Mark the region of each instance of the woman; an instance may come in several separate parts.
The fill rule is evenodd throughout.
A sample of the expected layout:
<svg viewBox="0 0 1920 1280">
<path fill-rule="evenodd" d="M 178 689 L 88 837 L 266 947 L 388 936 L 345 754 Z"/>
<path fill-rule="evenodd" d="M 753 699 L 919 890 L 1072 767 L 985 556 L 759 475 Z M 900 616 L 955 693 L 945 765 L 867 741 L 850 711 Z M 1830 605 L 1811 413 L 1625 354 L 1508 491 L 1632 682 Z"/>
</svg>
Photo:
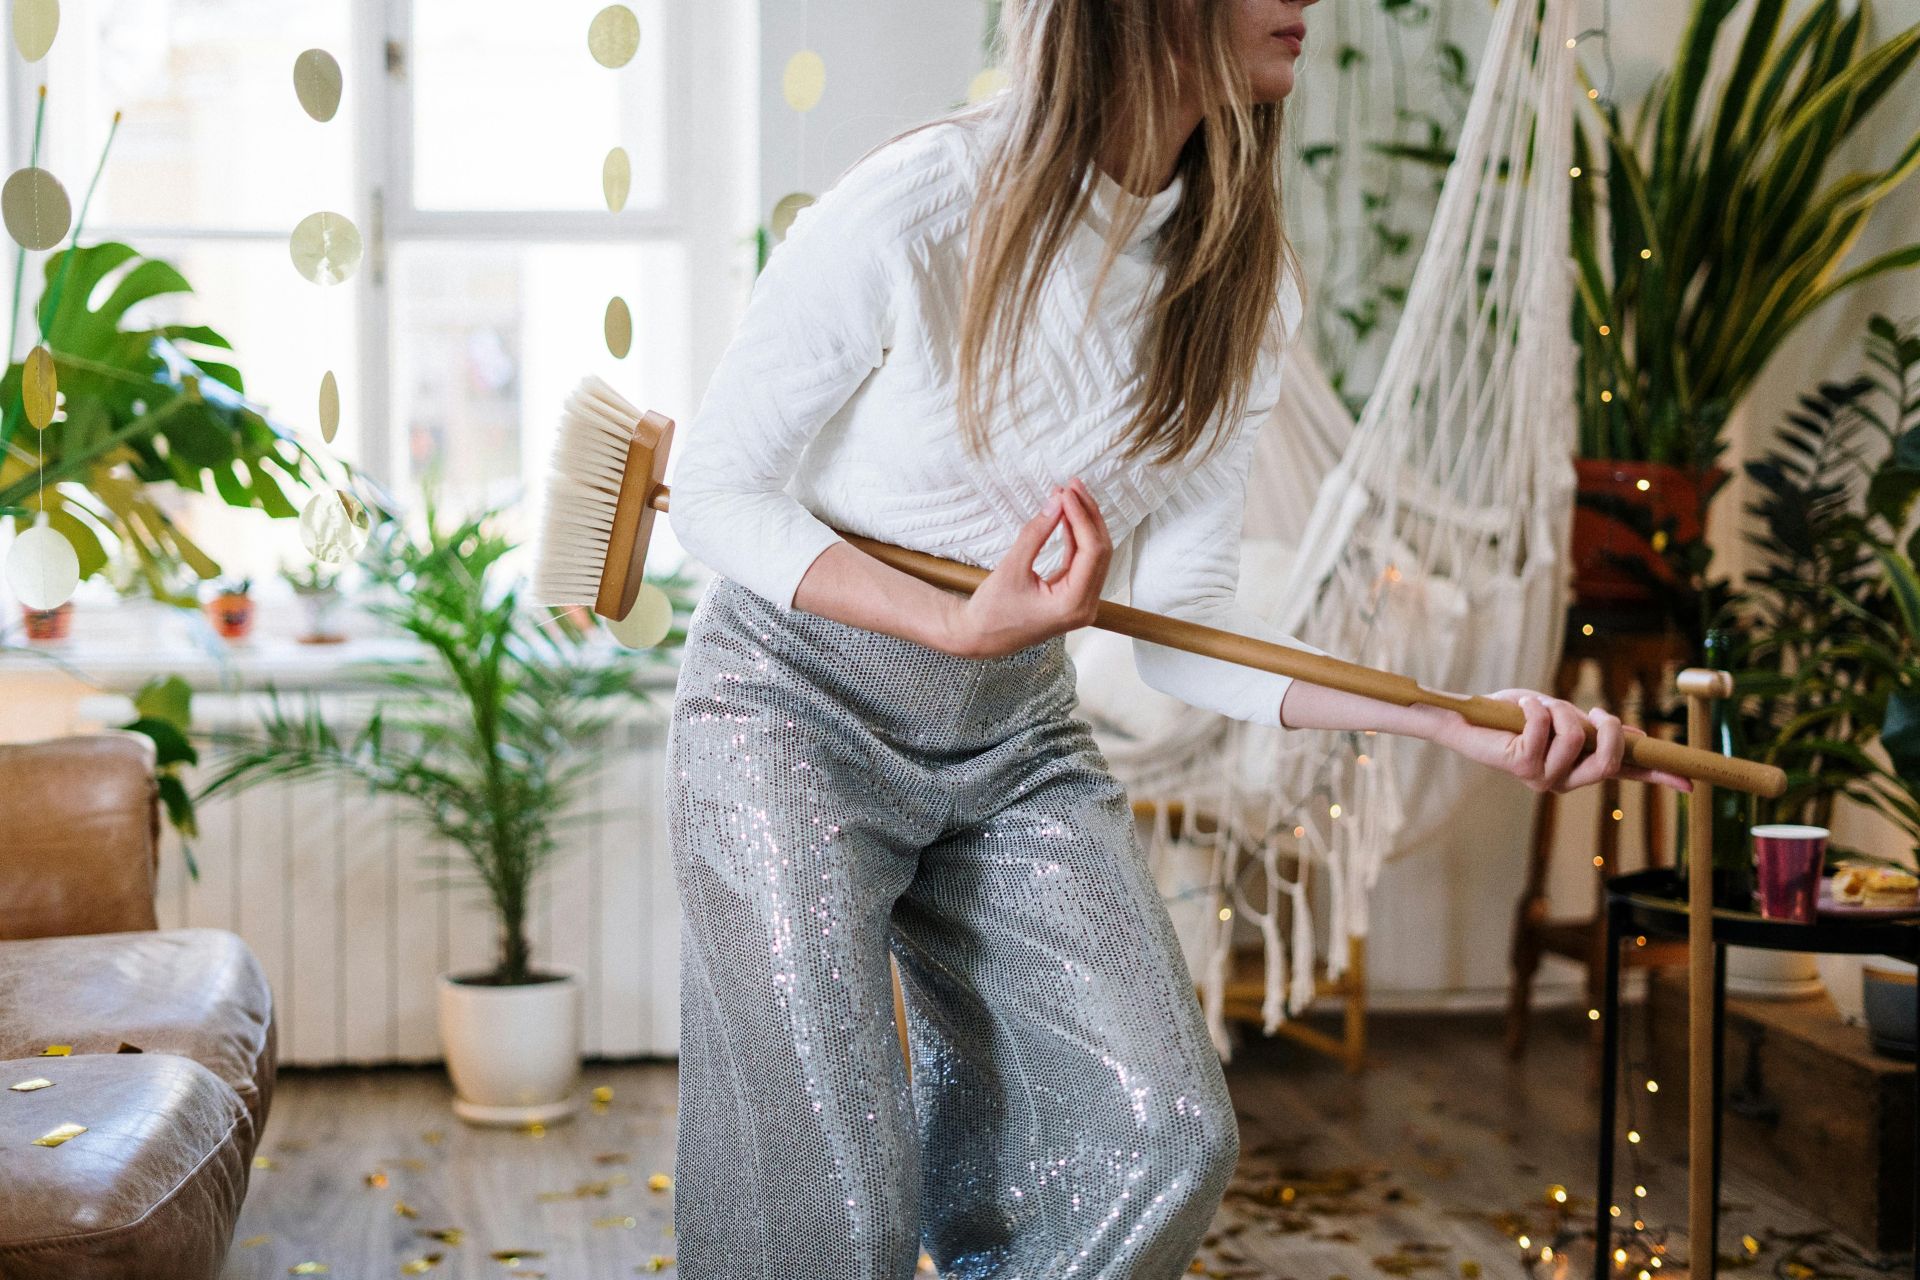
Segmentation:
<svg viewBox="0 0 1920 1280">
<path fill-rule="evenodd" d="M 767 267 L 681 447 L 672 513 L 679 540 L 718 574 L 692 622 L 670 733 L 670 833 L 685 917 L 676 1225 L 679 1268 L 688 1278 L 909 1276 L 923 1245 L 946 1277 L 1174 1277 L 1186 1269 L 1237 1159 L 1236 1119 L 1167 915 L 1138 847 L 1127 800 L 1079 719 L 1062 635 L 1089 622 L 1104 588 L 1128 588 L 1136 605 L 1294 644 L 1234 602 L 1246 472 L 1256 424 L 1275 404 L 1278 355 L 1300 321 L 1276 178 L 1281 116 L 1312 0 L 1007 0 L 1012 87 L 986 106 L 908 133 L 868 155 L 796 221 Z M 1595 710 L 1596 748 L 1583 758 L 1585 715 L 1566 701 L 1505 689 L 1527 712 L 1522 734 L 1474 728 L 1450 710 L 1401 707 L 1144 643 L 1135 650 L 1146 681 L 1199 707 L 1272 725 L 1389 731 L 1433 740 L 1545 790 L 1567 790 L 1613 775 L 1685 781 L 1621 766 L 1626 727 Z M 993 568 L 970 598 L 944 592 L 879 563 L 837 536 L 828 524 Z M 903 971 L 913 1067 L 909 1086 L 893 1024 L 888 953 Z"/>
</svg>

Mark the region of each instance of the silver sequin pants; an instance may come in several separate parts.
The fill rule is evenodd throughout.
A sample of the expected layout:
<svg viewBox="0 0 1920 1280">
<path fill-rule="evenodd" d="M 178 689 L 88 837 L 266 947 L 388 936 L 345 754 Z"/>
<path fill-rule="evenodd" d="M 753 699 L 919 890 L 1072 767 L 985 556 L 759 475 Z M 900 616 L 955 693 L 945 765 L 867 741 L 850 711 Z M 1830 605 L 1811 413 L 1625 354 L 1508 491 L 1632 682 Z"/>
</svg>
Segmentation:
<svg viewBox="0 0 1920 1280">
<path fill-rule="evenodd" d="M 670 839 L 683 911 L 679 1109 L 675 1216 L 679 1272 L 689 1280 L 891 1280 L 913 1276 L 923 1246 L 944 1277 L 1166 1279 L 1184 1273 L 1217 1206 L 1238 1154 L 1237 1121 L 1171 923 L 1138 843 L 1127 800 L 1075 709 L 1074 670 L 1058 638 L 999 659 L 969 660 L 802 612 L 784 613 L 740 584 L 717 578 L 692 620 L 669 733 Z M 889 951 L 902 969 L 912 1061 L 910 1086 L 894 1024 Z"/>
</svg>

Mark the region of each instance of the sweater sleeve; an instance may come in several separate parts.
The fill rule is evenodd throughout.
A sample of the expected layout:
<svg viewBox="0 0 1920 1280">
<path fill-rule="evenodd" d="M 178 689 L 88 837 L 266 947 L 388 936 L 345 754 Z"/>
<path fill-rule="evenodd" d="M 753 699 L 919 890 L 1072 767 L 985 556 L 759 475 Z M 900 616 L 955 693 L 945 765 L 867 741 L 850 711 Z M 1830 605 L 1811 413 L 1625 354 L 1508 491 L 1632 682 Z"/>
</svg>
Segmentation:
<svg viewBox="0 0 1920 1280">
<path fill-rule="evenodd" d="M 1237 433 L 1191 471 L 1160 508 L 1150 513 L 1134 530 L 1129 590 L 1133 606 L 1323 655 L 1327 652 L 1284 633 L 1237 600 L 1247 480 L 1257 431 L 1272 406 L 1270 402 L 1245 416 Z M 1247 721 L 1283 728 L 1279 707 L 1292 678 L 1136 639 L 1133 648 L 1137 670 L 1145 683 L 1190 705 Z"/>
<path fill-rule="evenodd" d="M 937 150 L 921 142 L 893 145 L 867 157 L 797 217 L 756 281 L 744 314 L 679 445 L 669 514 L 679 543 L 707 566 L 787 610 L 808 567 L 839 536 L 785 490 L 807 446 L 878 365 L 893 340 L 894 305 L 916 209 L 939 176 Z"/>
</svg>

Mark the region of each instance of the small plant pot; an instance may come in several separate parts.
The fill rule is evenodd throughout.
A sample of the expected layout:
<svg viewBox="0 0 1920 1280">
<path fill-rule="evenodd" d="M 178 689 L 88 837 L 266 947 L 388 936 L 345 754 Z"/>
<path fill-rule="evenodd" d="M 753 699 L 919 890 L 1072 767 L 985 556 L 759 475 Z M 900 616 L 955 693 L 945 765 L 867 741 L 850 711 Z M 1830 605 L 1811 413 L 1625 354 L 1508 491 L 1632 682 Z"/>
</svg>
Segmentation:
<svg viewBox="0 0 1920 1280">
<path fill-rule="evenodd" d="M 249 595 L 223 594 L 214 598 L 207 606 L 208 615 L 217 633 L 224 639 L 231 642 L 244 641 L 251 635 L 255 613 L 255 603 Z"/>
<path fill-rule="evenodd" d="M 330 587 L 322 590 L 295 590 L 304 614 L 304 626 L 297 640 L 303 644 L 315 645 L 340 643 L 346 638 L 333 627 L 333 616 L 343 597 L 338 589 Z"/>
<path fill-rule="evenodd" d="M 1862 969 L 1862 997 L 1870 1038 L 1876 1051 L 1889 1056 L 1912 1059 L 1916 1050 L 1916 972 L 1913 964 L 1882 956 L 1867 958 Z"/>
<path fill-rule="evenodd" d="M 49 644 L 64 642 L 71 634 L 73 606 L 70 600 L 50 610 L 22 609 L 24 636 L 30 643 Z"/>
<path fill-rule="evenodd" d="M 550 974 L 551 980 L 512 986 L 497 986 L 455 976 L 442 976 L 437 990 L 440 1041 L 456 1094 L 452 1109 L 463 1121 L 484 1126 L 519 1126 L 534 1123 L 551 1123 L 570 1118 L 579 1105 L 581 983 L 578 974 L 560 969 Z"/>
</svg>

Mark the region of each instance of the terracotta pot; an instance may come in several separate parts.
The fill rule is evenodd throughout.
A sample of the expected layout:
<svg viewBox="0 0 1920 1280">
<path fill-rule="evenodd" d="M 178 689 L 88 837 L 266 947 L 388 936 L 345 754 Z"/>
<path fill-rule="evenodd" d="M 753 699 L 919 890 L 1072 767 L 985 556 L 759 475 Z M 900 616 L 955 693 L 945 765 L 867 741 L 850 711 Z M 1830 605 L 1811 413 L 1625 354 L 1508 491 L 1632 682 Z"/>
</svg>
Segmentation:
<svg viewBox="0 0 1920 1280">
<path fill-rule="evenodd" d="M 206 608 L 217 633 L 225 640 L 238 641 L 246 639 L 250 634 L 254 618 L 254 603 L 249 595 L 223 594 L 214 598 Z"/>
<path fill-rule="evenodd" d="M 1673 583 L 1675 577 L 1652 541 L 1609 512 L 1591 507 L 1584 499 L 1598 497 L 1631 503 L 1646 510 L 1653 528 L 1676 543 L 1694 542 L 1703 536 L 1707 500 L 1728 475 L 1724 468 L 1694 469 L 1653 462 L 1575 458 L 1577 493 L 1572 532 L 1572 553 L 1576 595 L 1581 603 L 1599 605 L 1645 604 L 1655 599 L 1653 591 L 1637 577 L 1614 565 L 1611 555 L 1642 562 L 1661 582 Z"/>
<path fill-rule="evenodd" d="M 56 643 L 66 640 L 70 636 L 73 610 L 72 602 L 68 601 L 51 610 L 22 609 L 25 638 L 31 643 Z"/>
</svg>

